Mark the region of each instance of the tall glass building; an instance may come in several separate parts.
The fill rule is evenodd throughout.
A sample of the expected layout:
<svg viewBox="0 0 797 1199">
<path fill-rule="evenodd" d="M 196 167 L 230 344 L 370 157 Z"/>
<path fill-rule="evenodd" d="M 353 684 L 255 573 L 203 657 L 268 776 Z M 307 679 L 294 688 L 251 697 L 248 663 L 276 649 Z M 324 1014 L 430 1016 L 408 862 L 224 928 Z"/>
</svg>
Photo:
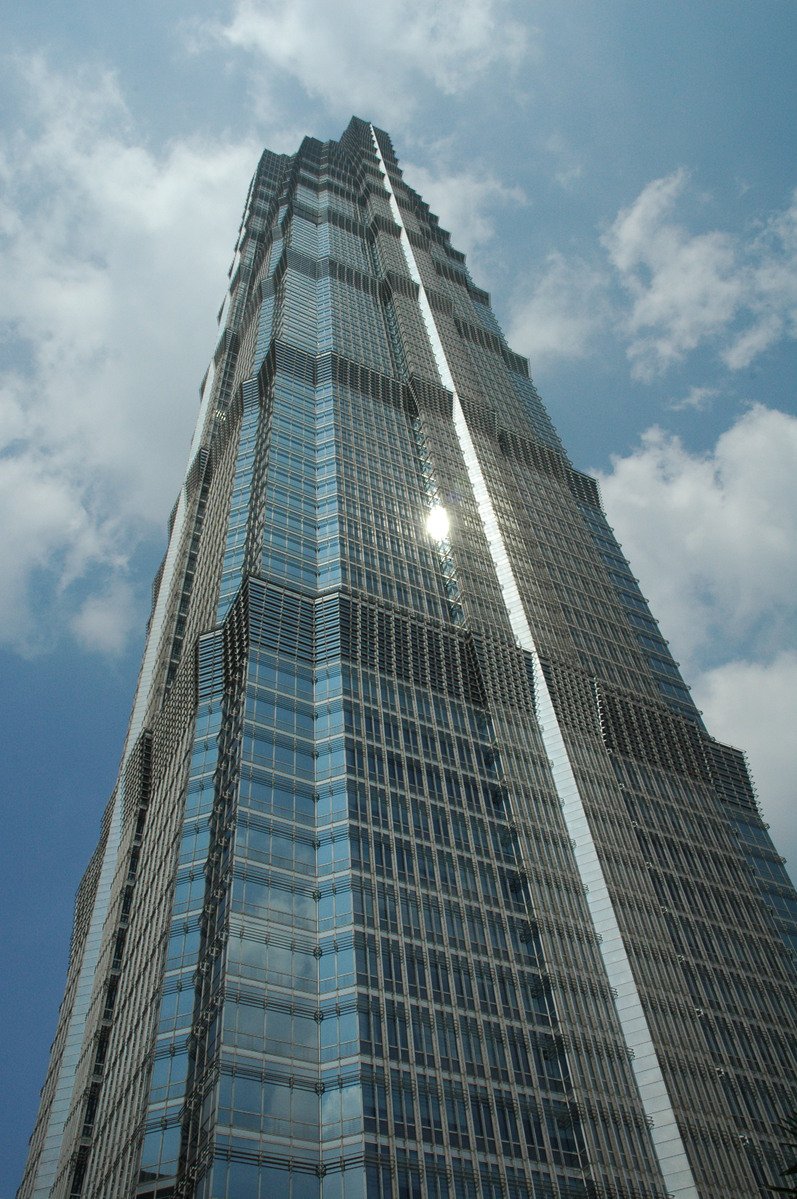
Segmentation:
<svg viewBox="0 0 797 1199">
<path fill-rule="evenodd" d="M 780 1123 L 795 1108 L 795 965 L 797 898 L 763 825 L 741 753 L 709 735 L 602 512 L 596 482 L 571 466 L 521 357 L 507 346 L 488 301 L 424 201 L 403 180 L 388 135 L 355 118 L 338 143 L 306 139 L 295 156 L 264 153 L 249 191 L 184 484 L 172 515 L 121 772 L 77 898 L 67 987 L 19 1199 L 471 1199 L 666 1199 L 759 1199 L 783 1169 Z"/>
</svg>

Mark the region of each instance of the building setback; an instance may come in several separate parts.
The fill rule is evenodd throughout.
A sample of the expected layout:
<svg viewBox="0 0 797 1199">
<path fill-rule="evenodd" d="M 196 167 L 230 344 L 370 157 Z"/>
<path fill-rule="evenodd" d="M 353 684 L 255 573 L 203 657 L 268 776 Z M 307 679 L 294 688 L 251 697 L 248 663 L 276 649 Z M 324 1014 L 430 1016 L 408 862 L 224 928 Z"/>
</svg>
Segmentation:
<svg viewBox="0 0 797 1199">
<path fill-rule="evenodd" d="M 716 742 L 706 729 L 601 509 L 596 482 L 571 466 L 521 357 L 508 348 L 488 302 L 425 202 L 404 183 L 388 135 L 355 118 L 338 143 L 306 139 L 294 157 L 264 152 L 250 188 L 184 483 L 172 515 L 120 777 L 77 898 L 67 986 L 19 1199 L 323 1199 L 614 1196 L 624 1199 L 760 1199 L 784 1167 L 779 1126 L 794 1108 L 796 896 L 761 820 L 741 752 Z"/>
</svg>

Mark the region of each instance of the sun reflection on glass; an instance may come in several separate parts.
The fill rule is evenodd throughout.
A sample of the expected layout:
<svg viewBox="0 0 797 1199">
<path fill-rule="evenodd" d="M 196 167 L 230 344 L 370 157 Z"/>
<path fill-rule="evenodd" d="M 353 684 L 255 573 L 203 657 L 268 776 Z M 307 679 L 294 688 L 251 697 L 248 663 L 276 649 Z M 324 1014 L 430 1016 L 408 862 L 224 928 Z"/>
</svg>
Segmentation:
<svg viewBox="0 0 797 1199">
<path fill-rule="evenodd" d="M 441 506 L 436 506 L 430 510 L 427 517 L 426 526 L 427 533 L 436 540 L 443 540 L 447 537 L 449 530 L 449 519 L 448 514 L 445 508 Z"/>
</svg>

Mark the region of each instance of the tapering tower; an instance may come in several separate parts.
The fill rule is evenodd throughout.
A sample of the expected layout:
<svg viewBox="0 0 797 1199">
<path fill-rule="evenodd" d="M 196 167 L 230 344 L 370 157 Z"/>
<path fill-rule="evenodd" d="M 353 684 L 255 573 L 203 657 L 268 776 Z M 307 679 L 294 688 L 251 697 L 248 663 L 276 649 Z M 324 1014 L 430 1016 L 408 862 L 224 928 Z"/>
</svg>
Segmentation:
<svg viewBox="0 0 797 1199">
<path fill-rule="evenodd" d="M 122 767 L 77 902 L 66 993 L 19 1199 L 364 1199 L 371 1196 L 758 1199 L 782 1167 L 778 1125 L 794 1106 L 796 897 L 759 816 L 742 754 L 710 737 L 605 518 L 595 482 L 570 464 L 521 357 L 508 348 L 488 302 L 428 206 L 404 181 L 386 134 L 355 118 L 338 143 L 306 139 L 295 156 L 264 153 L 250 187 L 185 480 L 172 515 Z"/>
</svg>

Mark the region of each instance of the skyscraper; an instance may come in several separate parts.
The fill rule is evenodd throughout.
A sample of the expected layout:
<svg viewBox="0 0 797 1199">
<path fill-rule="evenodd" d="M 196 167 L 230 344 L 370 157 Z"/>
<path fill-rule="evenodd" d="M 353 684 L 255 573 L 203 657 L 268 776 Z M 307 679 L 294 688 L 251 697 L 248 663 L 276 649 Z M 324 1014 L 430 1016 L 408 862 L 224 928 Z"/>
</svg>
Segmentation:
<svg viewBox="0 0 797 1199">
<path fill-rule="evenodd" d="M 741 753 L 710 737 L 604 517 L 595 482 L 571 466 L 521 358 L 507 346 L 488 303 L 428 207 L 404 182 L 387 135 L 354 118 L 339 143 L 306 139 L 295 156 L 264 153 L 249 191 L 186 476 L 171 518 L 119 780 L 105 813 L 99 845 L 77 894 L 67 987 L 19 1199 L 222 1199 L 511 1196 L 753 1199 L 781 1170 L 779 1122 L 794 1108 L 796 896 L 763 826 Z"/>
</svg>

